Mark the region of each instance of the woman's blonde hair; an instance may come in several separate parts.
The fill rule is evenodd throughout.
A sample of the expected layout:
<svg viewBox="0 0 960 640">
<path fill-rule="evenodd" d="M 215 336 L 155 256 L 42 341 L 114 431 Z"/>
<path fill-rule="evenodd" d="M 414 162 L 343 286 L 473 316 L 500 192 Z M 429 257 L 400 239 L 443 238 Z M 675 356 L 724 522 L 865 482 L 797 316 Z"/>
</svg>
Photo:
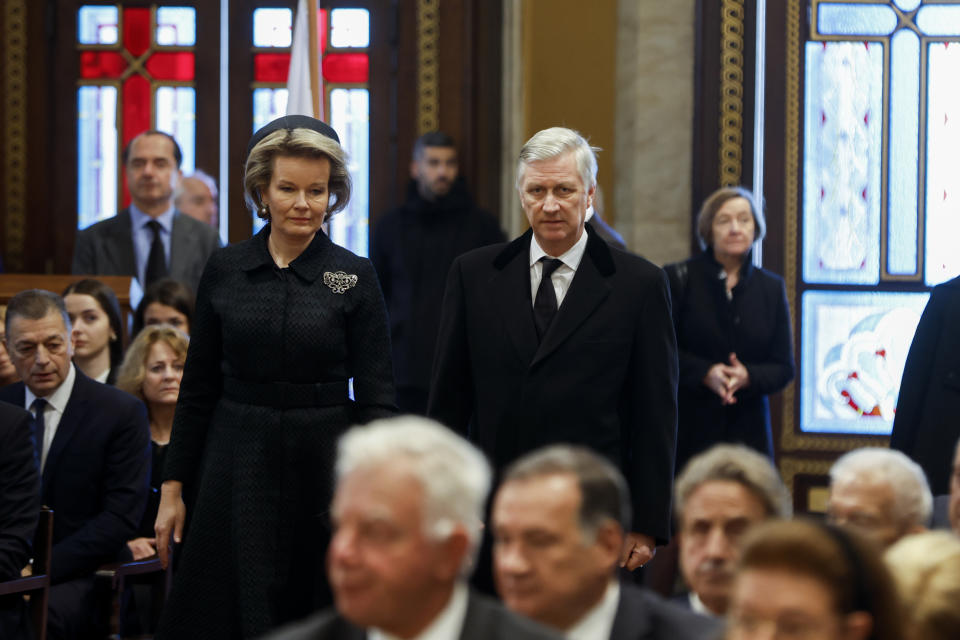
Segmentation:
<svg viewBox="0 0 960 640">
<path fill-rule="evenodd" d="M 122 363 L 115 383 L 116 387 L 133 395 L 146 403 L 142 388 L 146 372 L 146 361 L 154 344 L 160 342 L 166 343 L 180 359 L 185 359 L 189 342 L 189 338 L 179 330 L 169 325 L 148 325 L 139 333 L 128 349 Z"/>
<path fill-rule="evenodd" d="M 330 196 L 327 207 L 326 219 L 345 208 L 350 200 L 352 185 L 351 178 L 346 166 L 346 153 L 336 141 L 314 130 L 305 128 L 276 130 L 256 144 L 250 152 L 245 165 L 244 182 L 244 192 L 246 204 L 260 217 L 269 220 L 269 212 L 263 210 L 261 194 L 266 191 L 270 183 L 274 169 L 275 159 L 279 157 L 324 158 L 331 163 L 328 189 Z"/>
<path fill-rule="evenodd" d="M 888 549 L 884 557 L 897 585 L 907 617 L 908 638 L 918 640 L 953 640 L 960 637 L 960 540 L 950 531 L 931 531 L 904 537 Z"/>
</svg>

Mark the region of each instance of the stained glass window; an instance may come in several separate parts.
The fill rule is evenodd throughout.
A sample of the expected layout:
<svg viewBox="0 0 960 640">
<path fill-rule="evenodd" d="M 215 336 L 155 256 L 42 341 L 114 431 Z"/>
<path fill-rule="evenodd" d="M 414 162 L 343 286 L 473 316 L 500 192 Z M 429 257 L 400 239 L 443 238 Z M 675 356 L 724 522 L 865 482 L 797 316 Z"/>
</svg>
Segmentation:
<svg viewBox="0 0 960 640">
<path fill-rule="evenodd" d="M 171 133 L 183 150 L 183 170 L 192 171 L 195 165 L 196 133 L 195 54 L 193 49 L 196 39 L 196 10 L 188 7 L 130 7 L 87 5 L 79 8 L 77 42 L 80 53 L 79 86 L 77 91 L 78 121 L 78 227 L 83 228 L 99 220 L 112 216 L 130 202 L 119 161 L 120 150 L 142 131 L 153 128 Z"/>
<path fill-rule="evenodd" d="M 802 431 L 888 434 L 892 425 L 904 360 L 928 295 L 928 287 L 960 274 L 960 253 L 955 246 L 960 233 L 960 89 L 960 2 L 925 3 L 920 0 L 831 0 L 810 0 L 812 29 L 805 46 L 804 132 L 801 307 L 800 426 Z"/>
</svg>

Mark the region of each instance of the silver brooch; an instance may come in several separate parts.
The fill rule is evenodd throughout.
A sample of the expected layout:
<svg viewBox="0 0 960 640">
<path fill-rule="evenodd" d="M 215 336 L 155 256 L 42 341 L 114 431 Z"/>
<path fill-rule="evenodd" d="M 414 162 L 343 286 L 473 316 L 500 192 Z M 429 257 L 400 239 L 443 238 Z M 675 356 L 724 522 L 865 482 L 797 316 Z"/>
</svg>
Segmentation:
<svg viewBox="0 0 960 640">
<path fill-rule="evenodd" d="M 355 287 L 358 281 L 357 275 L 353 274 L 348 274 L 342 271 L 324 272 L 323 277 L 324 282 L 335 294 L 342 294 L 349 289 Z"/>
</svg>

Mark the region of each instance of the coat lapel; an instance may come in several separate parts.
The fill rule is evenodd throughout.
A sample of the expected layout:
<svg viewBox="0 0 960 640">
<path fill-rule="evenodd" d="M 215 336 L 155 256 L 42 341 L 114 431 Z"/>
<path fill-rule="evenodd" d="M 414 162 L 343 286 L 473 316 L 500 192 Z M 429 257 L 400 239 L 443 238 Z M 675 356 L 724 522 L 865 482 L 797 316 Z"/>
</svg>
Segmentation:
<svg viewBox="0 0 960 640">
<path fill-rule="evenodd" d="M 503 321 L 505 330 L 524 365 L 530 363 L 536 353 L 537 345 L 537 337 L 533 317 L 528 258 L 529 244 L 533 234 L 529 231 L 508 245 L 497 257 L 494 262 L 496 270 L 490 280 L 490 285 L 498 311 Z"/>
<path fill-rule="evenodd" d="M 198 254 L 193 245 L 197 237 L 191 235 L 183 222 L 184 215 L 175 209 L 171 230 L 170 259 L 169 272 L 173 278 L 181 280 L 188 280 L 187 263 L 190 257 Z"/>
<path fill-rule="evenodd" d="M 52 476 L 59 467 L 59 459 L 63 454 L 69 442 L 83 423 L 83 419 L 87 409 L 87 402 L 83 387 L 87 381 L 77 368 L 75 381 L 69 400 L 59 423 L 46 460 L 42 477 L 42 493 L 45 493 Z"/>
<path fill-rule="evenodd" d="M 115 224 L 107 229 L 101 248 L 104 253 L 103 263 L 108 273 L 114 272 L 136 276 L 137 272 L 132 231 L 132 224 L 129 211 L 125 209 L 116 216 Z"/>
<path fill-rule="evenodd" d="M 588 236 L 587 247 L 562 304 L 534 356 L 530 366 L 535 366 L 559 347 L 594 311 L 610 293 L 612 287 L 608 278 L 614 271 L 612 259 L 604 241 L 591 230 L 587 230 Z"/>
</svg>

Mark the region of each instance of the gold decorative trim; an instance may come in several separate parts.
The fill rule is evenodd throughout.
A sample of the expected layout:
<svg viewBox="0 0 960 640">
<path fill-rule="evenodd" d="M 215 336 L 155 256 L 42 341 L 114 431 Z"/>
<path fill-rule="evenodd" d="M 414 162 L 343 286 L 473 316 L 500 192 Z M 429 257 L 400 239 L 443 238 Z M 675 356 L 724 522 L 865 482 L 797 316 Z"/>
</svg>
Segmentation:
<svg viewBox="0 0 960 640">
<path fill-rule="evenodd" d="M 743 0 L 724 0 L 721 10 L 721 44 L 720 113 L 720 156 L 719 181 L 722 186 L 735 186 L 740 184 L 742 175 L 743 125 L 744 34 L 745 30 L 744 19 L 745 12 Z"/>
<path fill-rule="evenodd" d="M 782 478 L 791 496 L 794 496 L 794 489 L 795 479 L 797 475 L 805 474 L 814 475 L 828 475 L 833 462 L 830 460 L 812 460 L 793 458 L 782 458 L 779 465 Z"/>
<path fill-rule="evenodd" d="M 27 12 L 25 0 L 4 0 L 4 58 L 3 62 L 4 76 L 4 176 L 6 246 L 3 257 L 8 270 L 18 271 L 23 270 L 26 233 L 26 134 L 27 130 L 26 113 L 26 54 Z"/>
<path fill-rule="evenodd" d="M 418 135 L 439 129 L 439 111 L 438 90 L 439 68 L 439 0 L 417 0 L 417 46 L 418 50 L 417 71 L 417 113 Z"/>
</svg>

